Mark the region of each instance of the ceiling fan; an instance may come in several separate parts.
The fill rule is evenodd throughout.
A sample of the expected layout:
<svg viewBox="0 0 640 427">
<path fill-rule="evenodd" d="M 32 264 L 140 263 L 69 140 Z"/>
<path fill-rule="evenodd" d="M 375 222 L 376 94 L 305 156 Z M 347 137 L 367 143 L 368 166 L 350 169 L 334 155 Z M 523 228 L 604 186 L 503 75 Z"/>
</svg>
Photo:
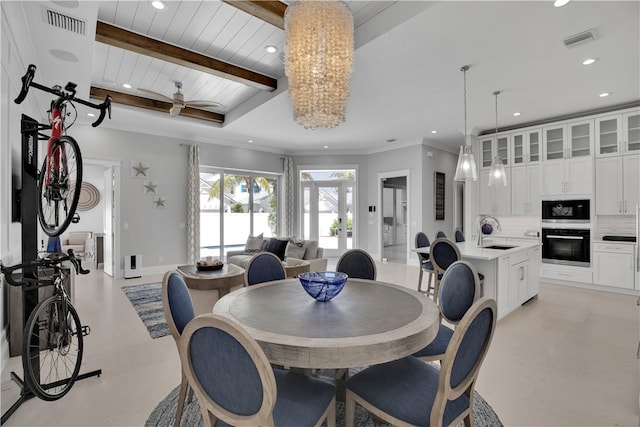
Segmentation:
<svg viewBox="0 0 640 427">
<path fill-rule="evenodd" d="M 222 104 L 213 101 L 199 100 L 193 100 L 185 101 L 183 93 L 181 92 L 182 82 L 175 82 L 176 91 L 171 98 L 159 93 L 141 88 L 137 88 L 141 92 L 146 93 L 167 102 L 172 103 L 172 106 L 169 111 L 171 117 L 178 116 L 180 112 L 184 107 L 203 108 L 218 108 L 222 107 Z"/>
</svg>

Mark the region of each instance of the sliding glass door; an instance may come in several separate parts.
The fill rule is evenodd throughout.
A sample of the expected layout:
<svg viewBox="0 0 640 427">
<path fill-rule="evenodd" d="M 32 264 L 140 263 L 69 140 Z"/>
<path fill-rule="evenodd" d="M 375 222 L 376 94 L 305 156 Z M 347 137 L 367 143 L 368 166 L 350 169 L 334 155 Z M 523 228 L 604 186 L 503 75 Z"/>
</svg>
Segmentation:
<svg viewBox="0 0 640 427">
<path fill-rule="evenodd" d="M 261 234 L 265 237 L 277 236 L 278 200 L 277 186 L 278 176 L 256 175 L 248 173 L 237 173 L 220 171 L 201 172 L 201 204 L 200 232 L 201 257 L 210 256 L 224 258 L 229 250 L 240 250 L 244 248 L 248 235 L 256 235 Z"/>
</svg>

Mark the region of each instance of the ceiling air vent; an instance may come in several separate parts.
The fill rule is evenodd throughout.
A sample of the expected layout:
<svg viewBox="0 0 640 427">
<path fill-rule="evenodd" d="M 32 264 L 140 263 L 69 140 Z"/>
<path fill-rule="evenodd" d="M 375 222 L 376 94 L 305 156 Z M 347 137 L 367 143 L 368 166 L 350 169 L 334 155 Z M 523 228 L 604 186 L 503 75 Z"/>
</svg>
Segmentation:
<svg viewBox="0 0 640 427">
<path fill-rule="evenodd" d="M 85 29 L 86 25 L 84 21 L 47 9 L 46 12 L 46 19 L 48 24 L 58 28 L 76 33 L 76 34 L 85 35 Z"/>
<path fill-rule="evenodd" d="M 597 36 L 594 28 L 589 30 L 585 31 L 568 37 L 563 40 L 564 45 L 568 48 L 571 48 L 576 46 L 582 44 L 595 40 Z"/>
</svg>

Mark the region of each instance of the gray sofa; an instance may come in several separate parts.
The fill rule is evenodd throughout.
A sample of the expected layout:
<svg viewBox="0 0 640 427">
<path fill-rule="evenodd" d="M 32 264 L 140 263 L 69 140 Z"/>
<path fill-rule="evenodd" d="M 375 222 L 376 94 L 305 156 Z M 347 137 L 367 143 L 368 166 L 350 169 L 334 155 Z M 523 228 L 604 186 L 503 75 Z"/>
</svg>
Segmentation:
<svg viewBox="0 0 640 427">
<path fill-rule="evenodd" d="M 323 248 L 319 247 L 317 240 L 302 240 L 273 237 L 275 238 L 264 238 L 261 250 L 245 251 L 247 250 L 227 251 L 227 262 L 236 265 L 240 267 L 245 268 L 253 255 L 260 251 L 269 251 L 274 253 L 282 259 L 284 264 L 295 265 L 298 261 L 303 260 L 308 262 L 310 266 L 310 271 L 326 271 L 328 259 L 323 258 Z M 277 239 L 276 244 L 272 244 L 271 239 Z M 284 251 L 281 250 L 284 245 Z"/>
</svg>

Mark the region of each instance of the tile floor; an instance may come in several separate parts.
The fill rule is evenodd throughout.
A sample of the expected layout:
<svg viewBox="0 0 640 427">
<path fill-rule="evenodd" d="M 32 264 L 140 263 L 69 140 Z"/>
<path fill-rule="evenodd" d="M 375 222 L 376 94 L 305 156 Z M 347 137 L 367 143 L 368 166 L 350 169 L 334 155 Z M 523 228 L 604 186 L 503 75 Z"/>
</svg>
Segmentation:
<svg viewBox="0 0 640 427">
<path fill-rule="evenodd" d="M 506 426 L 639 426 L 639 365 L 636 355 L 639 335 L 638 308 L 635 297 L 543 284 L 538 298 L 499 321 L 492 345 L 477 382 L 477 389 L 496 411 Z M 23 404 L 4 425 L 9 426 L 142 426 L 155 405 L 180 381 L 179 359 L 172 337 L 151 339 L 120 287 L 162 280 L 160 276 L 148 276 L 137 279 L 114 280 L 98 271 L 76 279 L 76 306 L 83 322 L 91 326 L 92 332 L 85 340 L 85 350 L 82 373 L 101 367 L 103 376 L 78 381 L 66 397 L 54 403 L 32 399 Z M 378 279 L 415 288 L 418 275 L 418 267 L 389 263 L 378 263 Z M 21 372 L 20 358 L 10 358 L 2 376 L 1 397 L 3 414 L 18 397 L 18 387 L 10 380 L 9 371 Z"/>
</svg>

